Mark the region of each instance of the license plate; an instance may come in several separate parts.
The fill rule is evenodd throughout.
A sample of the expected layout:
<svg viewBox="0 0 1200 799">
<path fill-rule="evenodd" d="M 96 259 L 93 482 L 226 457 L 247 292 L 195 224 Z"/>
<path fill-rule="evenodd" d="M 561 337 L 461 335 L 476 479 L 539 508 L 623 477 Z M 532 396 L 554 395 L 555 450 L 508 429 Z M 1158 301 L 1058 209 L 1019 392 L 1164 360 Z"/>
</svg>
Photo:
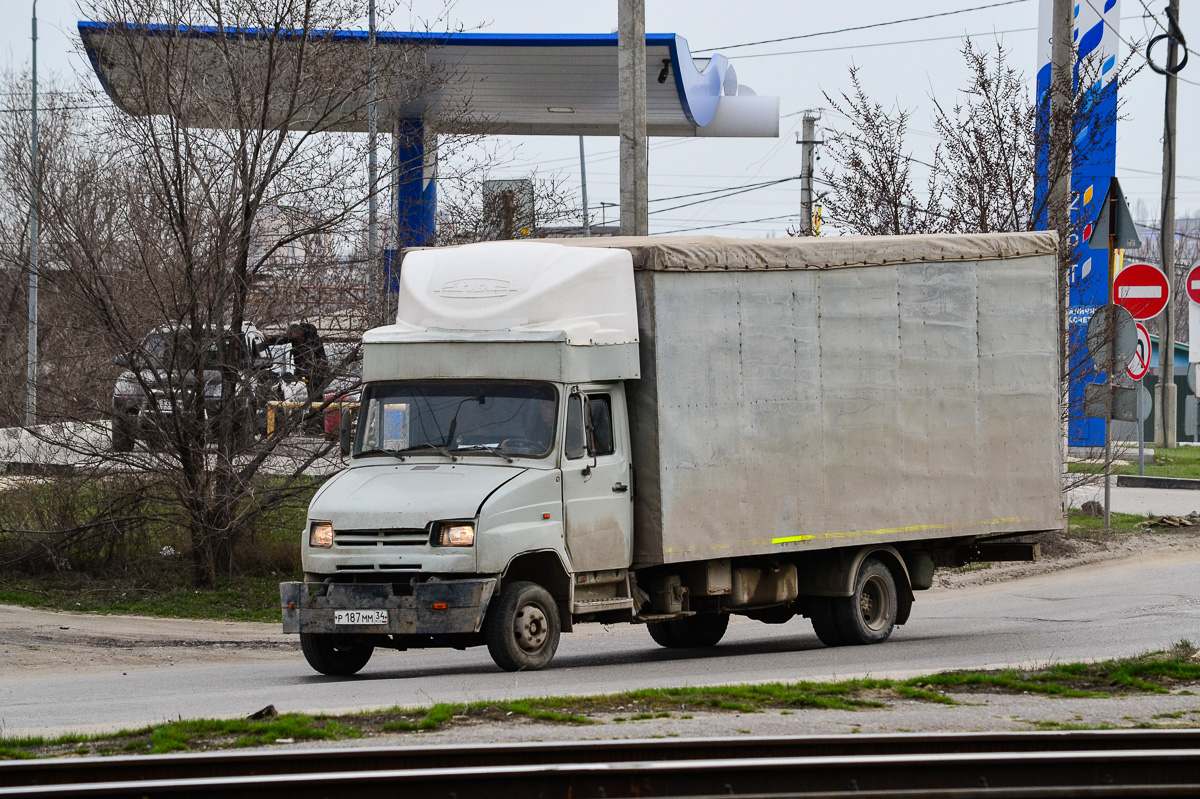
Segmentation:
<svg viewBox="0 0 1200 799">
<path fill-rule="evenodd" d="M 389 619 L 387 610 L 372 610 L 368 611 L 352 610 L 334 610 L 334 622 L 338 625 L 386 625 Z"/>
<path fill-rule="evenodd" d="M 157 403 L 159 412 L 164 413 L 172 413 L 172 405 L 170 399 L 159 399 Z"/>
</svg>

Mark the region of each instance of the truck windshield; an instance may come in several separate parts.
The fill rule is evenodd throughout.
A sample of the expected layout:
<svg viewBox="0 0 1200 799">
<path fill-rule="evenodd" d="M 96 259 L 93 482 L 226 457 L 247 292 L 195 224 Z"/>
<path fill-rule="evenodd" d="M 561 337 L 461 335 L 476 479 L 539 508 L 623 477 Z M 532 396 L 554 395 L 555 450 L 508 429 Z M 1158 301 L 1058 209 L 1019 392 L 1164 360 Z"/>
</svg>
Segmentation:
<svg viewBox="0 0 1200 799">
<path fill-rule="evenodd" d="M 467 451 L 492 452 L 507 457 L 545 457 L 554 445 L 557 415 L 557 397 L 555 389 L 547 384 L 480 382 L 431 382 L 372 384 L 365 389 L 360 410 L 360 421 L 354 455 L 364 455 L 374 452 L 407 453 L 425 450 L 463 453 Z"/>
</svg>

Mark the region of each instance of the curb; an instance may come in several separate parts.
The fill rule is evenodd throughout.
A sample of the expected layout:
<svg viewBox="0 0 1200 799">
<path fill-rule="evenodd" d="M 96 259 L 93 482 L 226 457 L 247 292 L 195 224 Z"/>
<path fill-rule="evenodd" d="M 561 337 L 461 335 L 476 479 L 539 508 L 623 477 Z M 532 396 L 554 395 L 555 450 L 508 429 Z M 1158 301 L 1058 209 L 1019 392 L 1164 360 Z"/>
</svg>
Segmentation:
<svg viewBox="0 0 1200 799">
<path fill-rule="evenodd" d="M 1117 475 L 1116 486 L 1121 487 L 1167 489 L 1181 489 L 1200 490 L 1200 479 L 1160 477 L 1129 475 Z"/>
</svg>

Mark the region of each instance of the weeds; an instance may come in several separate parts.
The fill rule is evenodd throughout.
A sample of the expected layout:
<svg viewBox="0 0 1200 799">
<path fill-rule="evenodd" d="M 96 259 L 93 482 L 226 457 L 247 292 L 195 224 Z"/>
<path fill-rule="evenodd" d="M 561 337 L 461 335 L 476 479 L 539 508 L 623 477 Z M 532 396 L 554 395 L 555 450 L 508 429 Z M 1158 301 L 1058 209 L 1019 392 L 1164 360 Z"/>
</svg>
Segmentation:
<svg viewBox="0 0 1200 799">
<path fill-rule="evenodd" d="M 1184 639 L 1167 650 L 1106 662 L 1058 664 L 1035 670 L 965 671 L 924 676 L 906 680 L 862 679 L 830 683 L 809 682 L 651 689 L 601 696 L 536 698 L 507 701 L 438 704 L 424 708 L 394 708 L 361 714 L 335 716 L 288 714 L 261 720 L 181 720 L 153 727 L 107 735 L 15 738 L 0 737 L 0 759 L 78 755 L 145 754 L 272 745 L 281 742 L 367 738 L 387 734 L 435 731 L 471 724 L 524 721 L 574 725 L 645 722 L 660 719 L 692 720 L 697 712 L 772 713 L 791 715 L 808 707 L 852 712 L 867 709 L 886 709 L 897 699 L 953 705 L 959 702 L 947 692 L 1029 693 L 1062 698 L 1097 698 L 1141 693 L 1190 693 L 1179 688 L 1200 683 L 1200 662 L 1195 645 Z M 1072 722 L 1018 720 L 1042 730 L 1103 729 L 1108 725 L 1085 725 L 1077 715 Z M 1161 722 L 1177 721 L 1198 711 L 1177 711 L 1152 717 Z M 1155 722 L 1131 719 L 1132 727 L 1155 727 Z"/>
</svg>

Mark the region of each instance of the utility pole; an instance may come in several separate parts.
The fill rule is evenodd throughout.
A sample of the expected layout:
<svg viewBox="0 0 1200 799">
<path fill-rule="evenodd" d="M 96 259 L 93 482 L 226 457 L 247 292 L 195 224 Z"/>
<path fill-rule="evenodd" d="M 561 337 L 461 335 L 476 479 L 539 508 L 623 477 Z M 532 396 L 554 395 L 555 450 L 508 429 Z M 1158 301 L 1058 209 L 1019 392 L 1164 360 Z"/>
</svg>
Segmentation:
<svg viewBox="0 0 1200 799">
<path fill-rule="evenodd" d="M 37 338 L 38 334 L 38 194 L 37 101 L 37 49 L 36 0 L 33 0 L 31 23 L 32 55 L 31 132 L 31 159 L 30 163 L 31 185 L 29 231 L 30 272 L 29 279 L 28 310 L 27 370 L 27 399 L 25 419 L 26 428 L 36 425 Z"/>
<path fill-rule="evenodd" d="M 1047 218 L 1050 228 L 1058 232 L 1061 258 L 1071 270 L 1076 257 L 1070 209 L 1071 202 L 1072 154 L 1073 93 L 1074 51 L 1072 32 L 1074 17 L 1073 0 L 1054 0 L 1051 51 L 1051 83 L 1047 150 L 1049 177 Z M 1062 328 L 1059 353 L 1065 386 L 1070 367 L 1068 311 L 1070 303 L 1067 270 L 1060 270 L 1059 309 Z"/>
<path fill-rule="evenodd" d="M 368 303 L 368 326 L 384 324 L 382 304 L 383 281 L 381 260 L 379 256 L 377 192 L 378 174 L 377 155 L 377 90 L 375 56 L 376 42 L 376 9 L 375 0 L 368 0 L 369 32 L 368 68 L 369 72 L 368 131 Z"/>
<path fill-rule="evenodd" d="M 1179 55 L 1178 44 L 1181 37 L 1178 29 L 1179 0 L 1170 0 L 1167 11 L 1168 21 L 1168 51 L 1166 69 L 1159 67 L 1151 60 L 1150 66 L 1166 78 L 1163 148 L 1163 167 L 1160 236 L 1162 268 L 1172 287 L 1176 286 L 1178 278 L 1175 262 L 1175 178 L 1177 82 L 1176 74 L 1184 65 L 1176 61 Z M 1159 344 L 1159 380 L 1156 386 L 1157 400 L 1156 407 L 1162 410 L 1156 419 L 1155 444 L 1169 448 L 1177 447 L 1177 395 L 1174 384 L 1174 346 L 1176 335 L 1176 324 L 1173 303 L 1167 303 L 1163 329 Z M 1148 46 L 1147 57 L 1149 61 L 1149 49 L 1154 43 L 1153 39 Z"/>
<path fill-rule="evenodd" d="M 582 223 L 584 236 L 590 237 L 590 223 L 587 193 L 587 184 L 586 167 L 584 143 L 584 137 L 580 135 L 579 140 L 581 179 L 582 211 Z"/>
<path fill-rule="evenodd" d="M 622 235 L 648 236 L 648 197 L 647 180 L 648 162 L 646 132 L 646 94 L 647 88 L 645 34 L 645 13 L 644 0 L 618 0 L 618 56 L 620 163 L 620 231 Z"/>
<path fill-rule="evenodd" d="M 813 223 L 813 211 L 814 193 L 813 186 L 815 145 L 819 143 L 815 138 L 815 125 L 820 116 L 819 110 L 808 109 L 803 112 L 802 132 L 796 143 L 802 145 L 801 194 L 801 216 L 799 236 L 814 236 Z"/>
</svg>

